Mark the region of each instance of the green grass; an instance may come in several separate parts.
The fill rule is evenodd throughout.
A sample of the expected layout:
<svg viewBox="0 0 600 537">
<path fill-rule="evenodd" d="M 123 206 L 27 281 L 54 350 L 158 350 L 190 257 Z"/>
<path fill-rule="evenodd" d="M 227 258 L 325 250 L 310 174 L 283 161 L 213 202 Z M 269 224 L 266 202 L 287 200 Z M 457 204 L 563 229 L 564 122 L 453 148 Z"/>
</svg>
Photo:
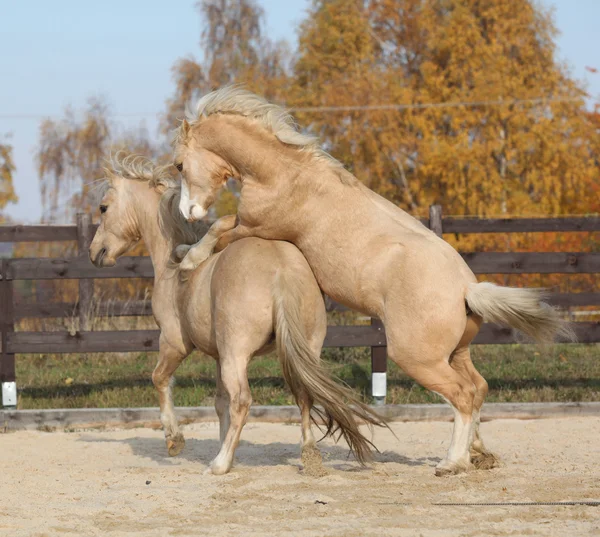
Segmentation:
<svg viewBox="0 0 600 537">
<path fill-rule="evenodd" d="M 17 384 L 19 392 L 18 409 L 59 408 L 157 406 L 157 396 L 151 381 L 151 374 L 157 358 L 155 353 L 144 354 L 104 355 L 17 355 Z M 473 346 L 473 359 L 477 368 L 489 382 L 490 391 L 487 401 L 600 401 L 600 345 L 558 345 L 546 348 L 529 345 Z M 186 359 L 177 372 L 174 392 L 175 402 L 178 406 L 212 405 L 215 392 L 215 362 L 210 358 L 195 354 Z M 254 404 L 294 404 L 291 396 L 281 379 L 279 365 L 275 356 L 256 357 L 250 364 L 249 375 Z M 370 370 L 369 349 L 326 349 L 323 356 L 329 360 L 333 372 L 357 390 L 368 402 L 370 389 Z M 388 370 L 388 403 L 418 403 L 441 402 L 438 397 L 420 387 L 389 361 Z"/>
</svg>

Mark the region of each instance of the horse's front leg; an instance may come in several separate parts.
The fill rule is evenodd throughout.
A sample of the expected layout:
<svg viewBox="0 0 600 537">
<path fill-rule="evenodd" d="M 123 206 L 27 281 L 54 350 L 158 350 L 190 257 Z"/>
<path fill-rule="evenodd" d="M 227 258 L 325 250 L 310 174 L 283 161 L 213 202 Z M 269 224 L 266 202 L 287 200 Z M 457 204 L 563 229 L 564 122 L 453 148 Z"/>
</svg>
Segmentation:
<svg viewBox="0 0 600 537">
<path fill-rule="evenodd" d="M 239 224 L 232 229 L 222 234 L 216 243 L 214 250 L 215 253 L 221 251 L 228 245 L 236 241 L 241 239 L 255 236 L 259 236 L 256 228 L 251 228 L 241 224 Z"/>
<path fill-rule="evenodd" d="M 199 242 L 189 248 L 185 254 L 180 264 L 180 270 L 185 271 L 192 271 L 197 267 L 211 255 L 218 241 L 223 234 L 235 228 L 236 224 L 236 215 L 228 215 L 214 222 L 207 232 Z M 182 248 L 178 247 L 179 250 L 183 252 Z"/>
<path fill-rule="evenodd" d="M 164 432 L 168 452 L 170 456 L 175 456 L 179 454 L 185 445 L 185 440 L 179 429 L 172 398 L 172 377 L 174 373 L 183 360 L 190 353 L 179 350 L 172 346 L 161 336 L 159 344 L 159 359 L 152 375 L 152 379 L 159 395 L 160 417 Z"/>
</svg>

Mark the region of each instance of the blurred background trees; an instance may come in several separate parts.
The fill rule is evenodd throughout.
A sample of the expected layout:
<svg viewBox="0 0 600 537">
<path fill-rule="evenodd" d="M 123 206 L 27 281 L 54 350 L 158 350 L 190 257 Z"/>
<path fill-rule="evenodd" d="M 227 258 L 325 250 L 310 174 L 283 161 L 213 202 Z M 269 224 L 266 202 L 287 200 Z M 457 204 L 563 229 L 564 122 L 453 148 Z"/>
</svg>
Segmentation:
<svg viewBox="0 0 600 537">
<path fill-rule="evenodd" d="M 174 93 L 168 98 L 160 129 L 164 142 L 194 98 L 227 83 L 241 83 L 272 100 L 296 109 L 300 125 L 320 136 L 325 147 L 373 189 L 414 214 L 425 215 L 430 204 L 441 203 L 447 215 L 542 215 L 579 214 L 598 211 L 598 115 L 585 109 L 585 91 L 556 59 L 555 40 L 557 32 L 550 12 L 529 0 L 315 0 L 299 30 L 298 49 L 293 55 L 287 42 L 273 43 L 266 34 L 263 10 L 255 0 L 201 0 L 197 5 L 202 23 L 199 43 L 203 59 L 181 58 L 173 66 Z M 160 153 L 143 130 L 115 139 L 104 102 L 93 99 L 80 117 L 68 109 L 61 121 L 45 121 L 40 128 L 39 168 L 46 220 L 56 219 L 62 206 L 85 207 L 90 181 L 97 178 L 102 160 L 112 148 L 124 144 L 156 158 Z M 233 208 L 235 195 L 229 191 L 216 211 L 220 214 Z M 404 108 L 377 110 L 368 107 L 397 103 Z M 329 107 L 352 107 L 334 112 Z"/>
<path fill-rule="evenodd" d="M 8 203 L 13 203 L 18 200 L 14 191 L 13 182 L 13 172 L 16 170 L 12 156 L 12 147 L 5 141 L 0 140 L 0 222 L 5 221 L 1 211 Z"/>
</svg>

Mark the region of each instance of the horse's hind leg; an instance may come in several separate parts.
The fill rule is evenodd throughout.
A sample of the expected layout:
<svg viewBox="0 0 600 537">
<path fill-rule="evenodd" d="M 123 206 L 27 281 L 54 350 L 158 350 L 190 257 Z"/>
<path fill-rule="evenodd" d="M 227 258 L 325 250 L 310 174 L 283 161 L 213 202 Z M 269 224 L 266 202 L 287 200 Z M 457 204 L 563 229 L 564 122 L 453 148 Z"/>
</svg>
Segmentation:
<svg viewBox="0 0 600 537">
<path fill-rule="evenodd" d="M 388 355 L 410 376 L 424 387 L 442 396 L 453 407 L 455 418 L 451 444 L 446 458 L 436 466 L 436 475 L 440 476 L 464 472 L 471 466 L 469 451 L 472 441 L 473 408 L 476 389 L 474 383 L 460 374 L 448 364 L 448 356 L 435 356 L 436 349 L 425 344 L 418 350 L 405 345 L 395 345 L 393 332 L 388 335 Z"/>
<path fill-rule="evenodd" d="M 473 440 L 470 449 L 471 463 L 478 469 L 490 469 L 498 466 L 498 457 L 486 449 L 480 435 L 480 411 L 488 392 L 488 385 L 486 381 L 476 369 L 471 360 L 469 347 L 467 346 L 456 350 L 452 355 L 450 363 L 452 367 L 464 376 L 471 379 L 475 386 L 476 390 L 473 407 Z"/>
<path fill-rule="evenodd" d="M 179 429 L 172 399 L 172 376 L 182 361 L 187 355 L 174 348 L 161 339 L 159 346 L 159 359 L 151 377 L 159 395 L 160 417 L 162 423 L 168 452 L 170 456 L 175 456 L 179 454 L 185 445 L 185 440 Z"/>
<path fill-rule="evenodd" d="M 226 391 L 225 390 L 221 376 L 221 363 L 219 359 L 217 363 L 215 407 L 219 419 L 220 433 L 220 445 L 222 446 L 227 432 L 229 428 L 229 399 Z"/>
<path fill-rule="evenodd" d="M 247 377 L 247 365 L 251 355 L 224 352 L 220 354 L 220 372 L 223 389 L 228 399 L 229 420 L 228 427 L 219 452 L 210 465 L 210 471 L 217 476 L 229 472 L 232 466 L 236 449 L 238 445 L 242 429 L 247 419 L 252 400 Z"/>
</svg>

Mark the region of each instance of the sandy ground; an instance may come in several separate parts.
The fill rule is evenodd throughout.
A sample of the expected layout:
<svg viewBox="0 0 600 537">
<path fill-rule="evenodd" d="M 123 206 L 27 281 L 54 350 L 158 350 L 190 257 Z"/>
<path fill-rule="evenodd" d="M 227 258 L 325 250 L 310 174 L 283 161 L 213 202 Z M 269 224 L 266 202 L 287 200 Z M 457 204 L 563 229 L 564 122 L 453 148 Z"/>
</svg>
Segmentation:
<svg viewBox="0 0 600 537">
<path fill-rule="evenodd" d="M 600 535 L 600 507 L 585 506 L 533 507 L 463 507 L 431 506 L 435 502 L 557 501 L 600 500 L 600 418 L 525 421 L 500 420 L 482 424 L 485 442 L 504 459 L 501 468 L 445 478 L 435 478 L 433 468 L 448 446 L 451 423 L 395 423 L 392 427 L 399 439 L 384 431 L 376 431 L 375 442 L 382 452 L 371 467 L 363 470 L 347 458 L 347 449 L 327 442 L 320 443 L 328 474 L 315 479 L 300 472 L 298 425 L 250 423 L 246 426 L 233 472 L 221 477 L 203 474 L 217 447 L 217 424 L 194 424 L 184 428 L 188 445 L 178 458 L 167 458 L 161 431 L 147 429 L 69 433 L 19 432 L 0 435 L 0 536 L 94 535 L 163 536 L 168 535 L 337 536 L 383 536 Z"/>
</svg>

